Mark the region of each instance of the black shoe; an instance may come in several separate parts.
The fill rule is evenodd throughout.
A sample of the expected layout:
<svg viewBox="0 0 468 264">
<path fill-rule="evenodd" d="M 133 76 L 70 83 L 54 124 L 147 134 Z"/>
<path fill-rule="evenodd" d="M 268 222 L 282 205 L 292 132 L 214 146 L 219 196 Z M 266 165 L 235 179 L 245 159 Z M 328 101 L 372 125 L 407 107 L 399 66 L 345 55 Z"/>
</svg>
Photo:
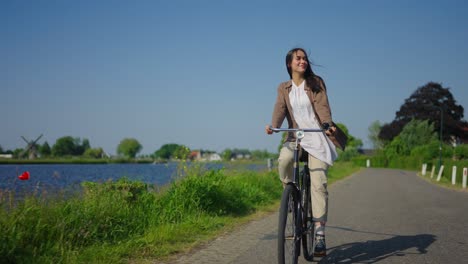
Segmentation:
<svg viewBox="0 0 468 264">
<path fill-rule="evenodd" d="M 315 243 L 314 256 L 317 257 L 322 257 L 326 256 L 326 249 L 325 236 L 323 235 L 316 234 L 315 239 Z"/>
</svg>

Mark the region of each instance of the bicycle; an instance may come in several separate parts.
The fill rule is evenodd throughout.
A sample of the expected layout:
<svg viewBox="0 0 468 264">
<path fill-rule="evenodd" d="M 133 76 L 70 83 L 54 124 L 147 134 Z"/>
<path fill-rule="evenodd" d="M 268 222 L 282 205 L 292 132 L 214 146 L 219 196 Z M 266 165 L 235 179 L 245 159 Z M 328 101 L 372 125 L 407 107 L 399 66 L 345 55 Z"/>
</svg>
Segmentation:
<svg viewBox="0 0 468 264">
<path fill-rule="evenodd" d="M 293 170 L 293 181 L 286 184 L 283 191 L 279 213 L 278 238 L 278 263 L 282 264 L 287 263 L 291 263 L 296 264 L 301 253 L 300 248 L 301 241 L 302 241 L 303 255 L 307 261 L 313 261 L 314 253 L 315 226 L 312 217 L 312 211 L 310 187 L 310 175 L 308 165 L 307 153 L 302 149 L 302 155 L 300 155 L 301 148 L 300 143 L 306 132 L 324 132 L 324 129 L 304 129 L 274 128 L 270 127 L 273 132 L 295 132 L 296 138 L 294 147 Z M 304 162 L 303 170 L 299 173 L 299 162 Z"/>
</svg>

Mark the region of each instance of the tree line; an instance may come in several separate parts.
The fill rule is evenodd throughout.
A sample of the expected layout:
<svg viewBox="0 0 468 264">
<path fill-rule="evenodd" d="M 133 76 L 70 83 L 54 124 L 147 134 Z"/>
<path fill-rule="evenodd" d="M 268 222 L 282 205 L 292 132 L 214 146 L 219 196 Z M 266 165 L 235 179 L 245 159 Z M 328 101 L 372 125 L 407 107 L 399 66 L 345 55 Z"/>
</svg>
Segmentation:
<svg viewBox="0 0 468 264">
<path fill-rule="evenodd" d="M 36 150 L 39 158 L 60 158 L 81 157 L 94 159 L 111 158 L 106 154 L 102 148 L 92 148 L 88 139 L 83 139 L 69 136 L 65 136 L 56 140 L 55 144 L 51 147 L 47 141 L 42 144 L 37 144 L 32 148 Z M 213 154 L 217 152 L 209 150 L 192 150 L 188 147 L 184 145 L 173 143 L 169 143 L 161 146 L 160 148 L 149 155 L 139 156 L 138 158 L 147 158 L 155 160 L 187 160 L 194 159 L 194 153 L 198 152 L 200 155 Z M 277 158 L 279 151 L 276 153 L 272 153 L 266 150 L 251 150 L 243 148 L 228 148 L 219 153 L 220 158 L 225 161 L 236 159 L 258 160 L 273 159 Z M 117 153 L 119 157 L 135 159 L 143 147 L 137 139 L 131 138 L 125 138 L 117 145 Z M 338 123 L 337 125 L 348 135 L 348 144 L 345 152 L 340 151 L 340 159 L 344 160 L 348 160 L 355 156 L 359 155 L 359 150 L 363 144 L 361 140 L 351 135 L 344 124 Z M 0 153 L 12 153 L 14 158 L 22 158 L 21 154 L 25 150 L 20 148 L 13 151 L 9 150 L 4 152 L 0 145 Z M 283 133 L 283 137 L 279 143 L 278 150 L 282 145 L 287 133 Z"/>
<path fill-rule="evenodd" d="M 374 121 L 369 127 L 369 140 L 373 143 L 374 149 L 378 150 L 378 155 L 382 156 L 385 160 L 391 160 L 400 157 L 417 157 L 428 161 L 432 159 L 441 158 L 450 158 L 459 160 L 468 158 L 468 122 L 463 119 L 464 115 L 464 108 L 456 102 L 448 87 L 443 87 L 441 83 L 430 82 L 416 89 L 404 102 L 395 114 L 395 119 L 389 123 L 381 124 L 380 121 Z"/>
<path fill-rule="evenodd" d="M 40 158 L 62 158 L 81 157 L 94 159 L 111 158 L 101 147 L 92 148 L 90 142 L 87 138 L 82 138 L 69 136 L 65 136 L 58 139 L 52 146 L 46 141 L 42 144 L 35 143 L 34 146 L 27 146 L 36 152 L 36 156 Z M 193 152 L 190 148 L 184 145 L 173 143 L 165 144 L 151 154 L 147 155 L 137 156 L 143 147 L 137 139 L 133 138 L 123 138 L 117 146 L 117 152 L 118 156 L 133 159 L 138 157 L 143 158 L 148 158 L 160 160 L 185 160 L 190 159 Z M 262 159 L 271 158 L 276 155 L 265 150 L 252 150 L 235 148 L 233 149 L 225 149 L 220 155 L 223 160 L 230 160 L 240 156 L 250 159 Z M 18 148 L 14 150 L 4 150 L 0 145 L 0 154 L 12 154 L 13 158 L 25 158 L 28 156 L 23 148 Z M 212 154 L 216 151 L 207 150 L 196 150 L 203 154 Z"/>
<path fill-rule="evenodd" d="M 101 158 L 105 156 L 105 153 L 102 148 L 91 148 L 89 140 L 85 138 L 83 139 L 76 137 L 69 136 L 65 136 L 56 140 L 56 143 L 51 147 L 49 143 L 46 141 L 42 144 L 34 143 L 34 145 L 27 147 L 31 150 L 28 151 L 34 151 L 37 156 L 44 157 L 56 157 L 79 156 L 84 156 L 92 158 Z M 21 148 L 18 148 L 14 150 L 4 150 L 0 145 L 0 153 L 12 154 L 14 158 L 22 158 L 26 156 L 25 149 Z"/>
<path fill-rule="evenodd" d="M 459 159 L 466 159 L 468 155 L 467 145 L 468 139 L 468 122 L 464 120 L 464 108 L 458 104 L 448 88 L 444 88 L 440 83 L 430 82 L 419 88 L 405 100 L 395 115 L 395 119 L 391 123 L 382 124 L 377 120 L 370 124 L 368 138 L 373 143 L 373 148 L 388 159 L 399 156 L 422 155 L 428 158 L 434 158 L 442 154 L 446 157 L 450 156 Z M 60 157 L 81 156 L 89 158 L 101 158 L 109 156 L 100 148 L 92 148 L 88 140 L 66 136 L 58 139 L 52 147 L 46 142 L 41 145 L 34 146 L 40 157 Z M 184 145 L 169 143 L 162 146 L 151 154 L 145 157 L 162 160 L 184 160 L 192 158 L 193 150 Z M 278 153 L 271 153 L 265 150 L 257 150 L 239 149 L 233 148 L 222 151 L 220 155 L 223 160 L 230 160 L 240 156 L 245 158 L 258 159 L 275 158 Z M 345 152 L 339 151 L 339 160 L 349 160 L 359 155 L 363 145 L 362 140 L 351 135 L 345 125 L 337 123 L 348 136 L 348 144 Z M 143 146 L 135 138 L 125 138 L 117 145 L 117 155 L 129 158 L 136 158 Z M 17 159 L 24 149 L 8 150 L 4 151 L 0 145 L 0 153 L 10 153 Z M 215 151 L 203 150 L 197 150 L 201 153 L 215 153 Z M 280 150 L 285 134 L 278 147 Z"/>
</svg>

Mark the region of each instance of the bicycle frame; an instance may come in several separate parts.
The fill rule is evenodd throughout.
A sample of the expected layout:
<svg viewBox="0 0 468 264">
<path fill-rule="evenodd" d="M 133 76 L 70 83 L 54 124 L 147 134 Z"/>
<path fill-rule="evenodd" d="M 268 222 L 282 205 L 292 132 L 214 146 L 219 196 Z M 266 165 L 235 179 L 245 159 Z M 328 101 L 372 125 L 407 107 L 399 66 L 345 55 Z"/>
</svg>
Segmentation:
<svg viewBox="0 0 468 264">
<path fill-rule="evenodd" d="M 269 128 L 275 132 L 294 132 L 296 138 L 294 146 L 293 165 L 293 178 L 291 183 L 288 183 L 289 186 L 293 186 L 293 195 L 295 196 L 294 200 L 296 201 L 294 208 L 295 221 L 292 241 L 297 250 L 296 261 L 297 263 L 297 258 L 300 254 L 300 243 L 303 238 L 303 236 L 309 232 L 307 226 L 307 220 L 304 219 L 307 217 L 307 206 L 305 206 L 305 200 L 310 199 L 306 191 L 304 191 L 309 189 L 305 186 L 305 181 L 306 177 L 301 177 L 299 172 L 300 168 L 300 142 L 304 137 L 306 132 L 323 132 L 326 130 L 320 129 L 308 129 L 274 128 Z M 307 249 L 307 254 L 304 253 L 304 257 L 309 261 L 312 261 L 313 256 L 307 255 L 311 252 Z M 304 164 L 304 169 L 308 170 L 308 160 Z M 306 247 L 307 241 L 303 242 L 303 246 Z M 283 197 L 287 193 L 286 188 Z M 308 173 L 307 171 L 303 173 Z"/>
<path fill-rule="evenodd" d="M 292 182 L 295 186 L 297 190 L 300 190 L 299 181 L 299 157 L 300 143 L 302 139 L 306 135 L 303 133 L 308 132 L 323 132 L 326 130 L 320 129 L 306 129 L 284 128 L 274 128 L 270 127 L 270 129 L 274 132 L 295 132 L 296 139 L 294 147 L 293 168 L 294 169 L 293 174 L 293 182 Z"/>
</svg>

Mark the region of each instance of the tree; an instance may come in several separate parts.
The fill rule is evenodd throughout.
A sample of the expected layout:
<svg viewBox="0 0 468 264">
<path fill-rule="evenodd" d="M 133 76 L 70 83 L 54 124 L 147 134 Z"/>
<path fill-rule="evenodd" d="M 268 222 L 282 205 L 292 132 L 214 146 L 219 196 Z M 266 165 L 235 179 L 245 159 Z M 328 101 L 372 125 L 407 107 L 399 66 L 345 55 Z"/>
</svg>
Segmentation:
<svg viewBox="0 0 468 264">
<path fill-rule="evenodd" d="M 84 156 L 92 158 L 97 158 L 95 159 L 102 158 L 104 154 L 104 152 L 102 148 L 101 148 L 89 148 L 84 152 Z"/>
<path fill-rule="evenodd" d="M 117 153 L 125 156 L 131 158 L 135 158 L 137 153 L 139 153 L 142 149 L 142 145 L 136 139 L 132 138 L 124 138 L 119 144 L 117 148 Z"/>
<path fill-rule="evenodd" d="M 25 150 L 21 148 L 17 148 L 13 150 L 11 154 L 12 154 L 14 158 L 19 158 L 21 153 Z"/>
<path fill-rule="evenodd" d="M 154 155 L 156 158 L 165 159 L 170 159 L 173 155 L 173 154 L 179 146 L 178 144 L 171 143 L 169 144 L 164 144 L 159 150 L 155 151 Z"/>
<path fill-rule="evenodd" d="M 84 154 L 85 150 L 89 148 L 89 140 L 85 139 L 83 139 L 83 144 L 79 137 L 74 138 L 70 136 L 65 136 L 58 139 L 52 148 L 52 155 L 57 156 L 65 156 L 69 155 L 74 156 L 79 156 Z"/>
<path fill-rule="evenodd" d="M 0 144 L 0 153 L 3 153 L 4 151 L 2 147 L 1 146 Z"/>
<path fill-rule="evenodd" d="M 437 140 L 437 135 L 434 131 L 434 125 L 427 120 L 422 121 L 420 120 L 414 119 L 407 123 L 400 134 L 401 139 L 410 151 L 415 147 L 427 144 L 433 141 Z"/>
<path fill-rule="evenodd" d="M 52 153 L 52 151 L 47 141 L 45 141 L 39 148 L 39 154 L 40 152 L 41 156 L 46 157 L 51 155 Z"/>
<path fill-rule="evenodd" d="M 223 160 L 228 161 L 230 161 L 233 155 L 233 153 L 231 149 L 225 149 L 222 153 L 221 155 Z"/>
<path fill-rule="evenodd" d="M 56 143 L 53 145 L 52 150 L 52 155 L 55 156 L 59 156 L 74 155 L 76 150 L 75 141 L 73 137 L 69 136 L 65 136 L 56 140 Z"/>
<path fill-rule="evenodd" d="M 451 135 L 458 137 L 463 139 L 467 137 L 466 133 L 463 131 L 463 127 L 467 127 L 468 123 L 462 120 L 464 111 L 463 107 L 457 104 L 448 88 L 443 88 L 440 83 L 430 82 L 425 85 L 417 89 L 404 103 L 396 113 L 396 117 L 391 123 L 383 125 L 378 137 L 386 142 L 390 142 L 394 138 L 402 131 L 403 127 L 413 119 L 428 120 L 433 123 L 436 130 L 440 133 L 441 125 L 443 119 L 443 140 L 445 141 L 449 139 Z"/>
<path fill-rule="evenodd" d="M 187 159 L 190 153 L 190 149 L 186 146 L 172 143 L 168 144 L 165 144 L 158 150 L 154 152 L 154 156 L 155 158 L 166 159 L 180 159 L 184 160 Z"/>
<path fill-rule="evenodd" d="M 80 138 L 75 138 L 75 155 L 83 155 L 86 151 L 87 150 L 91 148 L 90 145 L 89 140 L 85 138 L 81 142 Z"/>
<path fill-rule="evenodd" d="M 362 147 L 363 143 L 361 139 L 356 138 L 350 134 L 347 128 L 344 124 L 340 123 L 336 123 L 337 126 L 341 128 L 346 135 L 347 135 L 348 139 L 346 147 L 346 149 L 350 148 L 358 149 Z"/>
<path fill-rule="evenodd" d="M 380 121 L 376 120 L 369 126 L 368 130 L 369 134 L 368 133 L 368 138 L 372 143 L 374 149 L 380 149 L 383 147 L 383 143 L 381 139 L 379 138 L 379 134 L 381 130 L 382 125 L 381 125 Z"/>
<path fill-rule="evenodd" d="M 172 156 L 172 158 L 183 160 L 186 160 L 188 157 L 190 153 L 190 149 L 187 147 L 183 145 L 179 145 L 175 150 Z"/>
<path fill-rule="evenodd" d="M 432 144 L 433 142 L 437 142 L 437 135 L 434 131 L 434 126 L 427 120 L 421 121 L 423 120 L 412 119 L 409 123 L 405 125 L 403 129 L 399 135 L 395 137 L 385 149 L 385 153 L 387 157 L 391 158 L 399 156 L 406 156 L 410 155 L 414 148 Z"/>
</svg>

